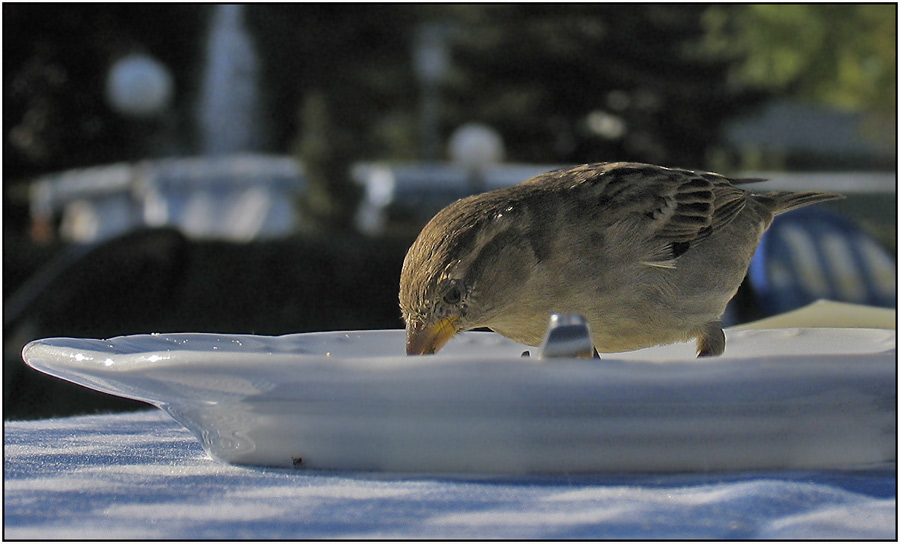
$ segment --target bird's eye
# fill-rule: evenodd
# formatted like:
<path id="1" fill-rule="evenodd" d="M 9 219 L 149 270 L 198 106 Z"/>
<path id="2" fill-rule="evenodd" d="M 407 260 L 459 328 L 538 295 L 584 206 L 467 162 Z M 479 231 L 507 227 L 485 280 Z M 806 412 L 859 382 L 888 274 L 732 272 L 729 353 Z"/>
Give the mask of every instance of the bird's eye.
<path id="1" fill-rule="evenodd" d="M 458 286 L 451 286 L 443 296 L 443 301 L 447 304 L 453 305 L 459 303 L 461 299 L 461 292 Z"/>

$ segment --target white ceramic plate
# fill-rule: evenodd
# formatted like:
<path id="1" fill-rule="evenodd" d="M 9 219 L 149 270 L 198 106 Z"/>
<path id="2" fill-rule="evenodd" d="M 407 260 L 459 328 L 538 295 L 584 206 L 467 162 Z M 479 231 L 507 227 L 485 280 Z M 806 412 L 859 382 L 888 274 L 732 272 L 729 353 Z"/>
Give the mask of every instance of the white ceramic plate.
<path id="1" fill-rule="evenodd" d="M 155 404 L 193 432 L 210 455 L 228 463 L 334 469 L 483 473 L 736 470 L 788 468 L 857 468 L 896 460 L 895 331 L 879 329 L 776 329 L 727 331 L 727 352 L 720 358 L 694 359 L 692 344 L 679 344 L 605 357 L 601 360 L 522 358 L 524 347 L 492 333 L 462 333 L 435 356 L 406 357 L 403 330 L 310 333 L 277 337 L 198 334 L 135 335 L 104 340 L 57 338 L 33 341 L 22 350 L 27 363 L 38 370 L 94 389 Z"/>

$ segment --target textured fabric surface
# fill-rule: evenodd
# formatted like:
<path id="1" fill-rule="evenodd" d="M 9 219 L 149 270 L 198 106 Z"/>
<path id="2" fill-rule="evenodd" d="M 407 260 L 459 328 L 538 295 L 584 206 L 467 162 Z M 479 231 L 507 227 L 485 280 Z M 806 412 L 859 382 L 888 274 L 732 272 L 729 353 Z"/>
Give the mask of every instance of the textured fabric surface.
<path id="1" fill-rule="evenodd" d="M 854 472 L 791 471 L 714 474 L 639 474 L 497 477 L 333 472 L 230 466 L 210 459 L 190 433 L 160 411 L 5 423 L 4 538 L 20 539 L 506 539 L 896 539 L 896 467 Z"/>

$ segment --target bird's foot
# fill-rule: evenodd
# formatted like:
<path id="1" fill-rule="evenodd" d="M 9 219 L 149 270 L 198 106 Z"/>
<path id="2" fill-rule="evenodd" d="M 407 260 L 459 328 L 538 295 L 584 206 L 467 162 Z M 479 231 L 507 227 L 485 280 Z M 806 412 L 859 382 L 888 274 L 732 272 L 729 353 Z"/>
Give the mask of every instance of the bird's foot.
<path id="1" fill-rule="evenodd" d="M 706 324 L 701 328 L 697 339 L 698 357 L 719 356 L 725 351 L 725 336 L 720 321 L 714 321 Z"/>

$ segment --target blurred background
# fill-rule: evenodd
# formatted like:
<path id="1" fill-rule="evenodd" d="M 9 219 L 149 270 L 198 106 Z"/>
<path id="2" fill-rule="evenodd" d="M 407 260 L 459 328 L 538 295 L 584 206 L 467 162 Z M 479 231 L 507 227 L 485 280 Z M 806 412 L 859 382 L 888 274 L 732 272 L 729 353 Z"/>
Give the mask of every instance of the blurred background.
<path id="1" fill-rule="evenodd" d="M 105 337 L 150 332 L 289 333 L 322 330 L 402 327 L 396 296 L 402 258 L 421 226 L 440 208 L 461 196 L 519 182 L 542 171 L 578 163 L 627 160 L 773 179 L 763 188 L 842 191 L 848 199 L 823 206 L 863 238 L 884 268 L 878 293 L 869 297 L 866 278 L 833 293 L 822 281 L 809 295 L 896 306 L 896 5 L 725 5 L 635 4 L 522 5 L 378 4 L 226 5 L 204 4 L 3 4 L 3 11 L 3 182 L 4 418 L 20 419 L 143 407 L 40 375 L 21 363 L 20 349 L 30 339 L 53 336 Z M 761 287 L 744 284 L 727 317 L 735 323 L 766 315 Z"/>

